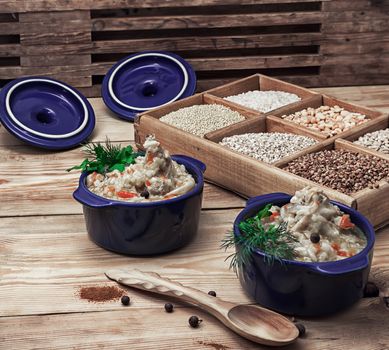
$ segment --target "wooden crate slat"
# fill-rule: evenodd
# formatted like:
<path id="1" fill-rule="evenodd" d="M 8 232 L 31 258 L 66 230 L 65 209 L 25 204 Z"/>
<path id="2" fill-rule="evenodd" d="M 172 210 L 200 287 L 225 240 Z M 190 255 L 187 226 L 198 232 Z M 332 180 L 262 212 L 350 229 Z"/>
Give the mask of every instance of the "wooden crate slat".
<path id="1" fill-rule="evenodd" d="M 350 10 L 350 8 L 354 10 L 370 10 L 381 7 L 378 5 L 374 5 L 372 4 L 374 0 L 373 1 L 367 0 L 353 0 L 352 2 L 352 6 L 349 5 L 351 5 L 350 1 L 346 0 L 342 1 L 336 0 L 328 1 L 324 2 L 323 1 L 322 7 L 324 11 L 333 12 L 339 12 L 346 11 Z"/>
<path id="2" fill-rule="evenodd" d="M 347 61 L 347 66 L 357 66 L 361 67 L 363 64 L 367 68 L 371 65 L 377 65 L 377 69 L 380 64 L 386 64 L 389 60 L 389 52 L 387 53 L 381 53 L 380 58 L 379 64 L 377 64 L 377 60 L 375 55 L 371 54 L 345 54 L 341 56 L 333 55 L 329 55 L 323 58 L 323 63 L 325 63 L 325 66 L 334 66 L 339 65 Z"/>
<path id="3" fill-rule="evenodd" d="M 58 55 L 58 53 L 65 55 L 89 54 L 92 48 L 92 42 L 87 42 L 85 43 L 78 43 L 68 44 L 64 43 L 53 45 L 41 45 L 23 46 L 22 50 L 23 54 L 27 56 L 42 55 L 43 53 L 47 55 Z"/>
<path id="4" fill-rule="evenodd" d="M 349 45 L 346 40 L 342 43 L 337 43 L 333 45 L 328 44 L 324 45 L 321 45 L 321 52 L 325 57 L 332 56 L 337 56 L 341 57 L 343 55 L 338 53 L 341 52 L 347 53 L 348 52 L 354 53 L 356 58 L 360 54 L 369 54 L 374 55 L 379 63 L 379 55 L 384 54 L 389 52 L 389 46 L 386 39 L 383 36 L 381 44 L 378 40 L 372 41 L 369 47 L 366 42 L 357 42 L 352 45 Z M 363 74 L 363 71 L 360 72 Z"/>
<path id="5" fill-rule="evenodd" d="M 0 72 L 1 80 L 12 80 L 15 76 L 20 77 L 37 75 L 50 77 L 61 80 L 73 86 L 82 87 L 86 87 L 91 86 L 91 78 L 89 74 L 86 74 L 81 71 L 78 66 L 66 66 L 64 67 L 55 67 L 55 70 L 52 70 L 53 67 L 0 67 Z"/>
<path id="6" fill-rule="evenodd" d="M 342 33 L 335 33 L 326 35 L 325 39 L 321 43 L 321 53 L 325 55 L 337 55 L 341 56 L 345 54 L 354 54 L 387 52 L 389 49 L 389 33 L 384 35 L 382 32 L 365 32 L 363 33 L 350 33 L 346 34 Z M 378 57 L 376 61 L 379 61 Z"/>
<path id="7" fill-rule="evenodd" d="M 20 23 L 16 22 L 14 22 L 4 23 L 0 22 L 0 35 L 19 34 L 20 32 Z"/>
<path id="8" fill-rule="evenodd" d="M 388 57 L 382 59 L 382 61 L 378 63 L 374 61 L 368 62 L 365 64 L 358 63 L 355 57 L 353 61 L 348 61 L 349 63 L 342 68 L 342 74 L 347 75 L 353 75 L 351 74 L 357 75 L 363 68 L 365 77 L 369 75 L 374 75 L 377 71 L 385 71 L 388 64 Z M 326 64 L 321 67 L 321 71 L 322 75 L 335 76 L 338 71 L 339 73 L 339 65 L 333 64 Z"/>
<path id="9" fill-rule="evenodd" d="M 32 1 L 26 0 L 0 0 L 0 7 L 2 12 L 20 12 L 55 11 L 77 10 L 98 9 L 128 8 L 130 7 L 137 8 L 160 7 L 189 7 L 193 6 L 238 5 L 250 5 L 259 3 L 255 0 L 178 0 L 174 1 L 146 0 L 139 1 L 135 0 L 101 0 L 97 1 L 93 0 L 86 0 L 82 1 L 76 0 L 36 0 Z M 283 3 L 299 3 L 320 2 L 331 1 L 329 0 L 282 0 Z M 261 4 L 270 4 L 279 3 L 279 0 L 261 0 Z"/>
<path id="10" fill-rule="evenodd" d="M 39 34 L 25 33 L 21 35 L 21 43 L 26 45 L 35 46 L 41 46 L 41 54 L 43 54 L 45 49 L 46 45 L 61 44 L 70 44 L 70 45 L 86 43 L 90 43 L 90 34 L 86 32 L 77 31 L 72 33 L 54 33 L 45 33 Z"/>
<path id="11" fill-rule="evenodd" d="M 34 23 L 38 24 L 45 23 L 50 23 L 67 20 L 65 21 L 86 20 L 90 20 L 90 10 L 77 11 L 74 9 L 66 11 L 42 12 L 36 12 L 20 13 L 19 18 L 19 23 Z M 65 25 L 68 22 L 64 22 Z"/>
<path id="12" fill-rule="evenodd" d="M 243 66 L 247 69 L 281 68 L 284 67 L 302 67 L 320 65 L 322 60 L 321 55 L 287 55 L 283 56 L 272 56 L 264 57 L 260 56 L 244 57 L 233 57 L 211 58 L 205 58 L 187 59 L 188 63 L 192 65 L 197 72 L 213 70 L 219 70 L 223 71 L 227 69 L 239 69 Z M 91 73 L 89 74 L 102 75 L 106 74 L 107 70 L 113 66 L 114 62 L 105 62 L 103 63 L 94 63 L 80 68 L 85 72 L 89 71 Z"/>
<path id="13" fill-rule="evenodd" d="M 233 49 L 242 49 L 263 47 L 286 46 L 290 46 L 292 41 L 294 45 L 315 45 L 320 43 L 321 33 L 294 33 L 292 34 L 279 34 L 257 35 L 246 35 L 230 37 L 217 36 L 213 37 L 191 37 L 161 38 L 126 40 L 111 40 L 97 41 L 93 42 L 92 53 L 103 53 L 126 52 L 129 48 L 133 51 L 148 50 L 154 50 L 157 46 L 159 50 L 169 50 L 173 51 L 184 50 Z"/>
<path id="14" fill-rule="evenodd" d="M 33 56 L 21 56 L 21 67 L 40 67 L 61 66 L 69 66 L 86 65 L 90 64 L 90 55 L 50 55 L 46 56 L 37 55 Z"/>
<path id="15" fill-rule="evenodd" d="M 374 18 L 369 20 L 353 21 L 343 21 L 334 23 L 332 22 L 325 22 L 322 25 L 322 31 L 328 34 L 335 34 L 342 33 L 347 35 L 349 33 L 356 33 L 373 32 L 375 33 L 380 32 L 387 33 L 389 30 L 389 23 L 387 19 L 376 19 Z"/>
<path id="16" fill-rule="evenodd" d="M 92 20 L 92 31 L 108 31 L 131 30 L 140 30 L 192 28 L 220 28 L 261 26 L 321 23 L 322 17 L 322 13 L 317 12 L 299 12 L 285 13 L 281 12 L 269 13 L 245 14 L 229 15 L 221 15 L 169 16 L 135 17 L 119 18 L 98 18 Z"/>
<path id="17" fill-rule="evenodd" d="M 260 56 L 244 57 L 228 57 L 200 59 L 188 59 L 188 62 L 197 70 L 214 70 L 235 69 L 239 69 L 244 66 L 245 69 L 269 68 L 288 67 L 313 66 L 322 64 L 322 59 L 321 55 L 286 55 L 280 56 L 270 56 L 264 57 Z"/>
<path id="18" fill-rule="evenodd" d="M 296 77 L 288 76 L 278 76 L 278 78 L 286 81 L 291 82 L 308 87 L 343 86 L 372 85 L 379 85 L 388 84 L 389 78 L 389 73 L 383 73 L 380 75 L 377 74 L 373 76 L 372 74 L 356 74 L 340 75 L 339 71 L 340 67 L 338 67 L 338 75 L 335 71 L 332 75 L 325 75 L 323 74 L 319 76 L 308 76 L 304 77 L 300 76 Z"/>
<path id="19" fill-rule="evenodd" d="M 355 21 L 353 22 L 357 23 L 364 20 L 369 20 L 373 19 L 378 20 L 387 18 L 388 15 L 384 12 L 383 12 L 378 8 L 371 7 L 369 11 L 365 11 L 357 10 L 352 7 L 344 11 L 329 11 L 323 13 L 323 22 L 330 23 L 350 22 Z"/>
<path id="20" fill-rule="evenodd" d="M 21 38 L 21 43 L 26 46 L 35 46 L 59 44 L 65 44 L 72 45 L 82 43 L 90 43 L 91 40 L 90 27 L 89 11 L 72 11 L 76 17 L 82 17 L 78 19 L 69 19 L 69 12 L 58 12 L 55 17 L 50 18 L 45 21 L 35 21 L 36 17 L 31 18 L 30 13 L 20 14 Z M 45 13 L 41 13 L 41 17 L 45 17 Z"/>
<path id="21" fill-rule="evenodd" d="M 0 57 L 11 57 L 20 56 L 21 54 L 21 45 L 19 44 L 0 44 Z"/>
<path id="22" fill-rule="evenodd" d="M 66 34 L 70 35 L 74 33 L 79 33 L 88 34 L 90 39 L 90 33 L 88 32 L 90 29 L 90 25 L 89 21 L 83 20 L 66 20 L 66 22 L 60 23 L 56 21 L 48 23 L 42 22 L 28 22 L 20 23 L 20 32 L 25 36 L 43 35 L 44 34 L 48 35 L 57 36 L 61 34 Z"/>
<path id="23" fill-rule="evenodd" d="M 385 45 L 387 40 L 387 35 L 383 36 L 381 32 L 364 32 L 362 33 L 350 33 L 346 35 L 343 33 L 334 33 L 330 35 L 325 36 L 325 40 L 320 44 L 325 45 L 332 45 L 349 43 L 350 46 L 360 43 L 361 44 L 365 44 L 369 42 L 372 43 L 382 41 L 384 40 L 381 45 Z"/>
<path id="24" fill-rule="evenodd" d="M 87 65 L 79 65 L 49 66 L 45 66 L 41 67 L 37 66 L 25 67 L 0 67 L 0 75 L 6 78 L 12 78 L 13 76 L 24 75 L 44 75 L 59 74 L 63 74 L 70 77 L 85 76 L 90 76 L 91 69 L 90 65 L 86 64 Z"/>

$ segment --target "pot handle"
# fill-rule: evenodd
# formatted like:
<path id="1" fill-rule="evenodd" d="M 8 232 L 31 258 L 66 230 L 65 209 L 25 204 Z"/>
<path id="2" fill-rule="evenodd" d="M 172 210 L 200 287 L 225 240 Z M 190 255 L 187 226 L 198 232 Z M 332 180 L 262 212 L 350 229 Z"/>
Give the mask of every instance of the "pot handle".
<path id="1" fill-rule="evenodd" d="M 111 206 L 113 203 L 109 201 L 109 200 L 102 197 L 95 196 L 80 188 L 78 188 L 74 191 L 73 196 L 73 198 L 82 204 L 93 208 L 101 208 Z"/>
<path id="2" fill-rule="evenodd" d="M 254 197 L 248 199 L 246 203 L 246 207 L 255 203 L 259 203 L 264 202 L 263 204 L 267 204 L 267 202 L 276 196 L 278 200 L 279 199 L 283 199 L 288 200 L 292 197 L 291 196 L 285 193 L 279 192 L 275 192 L 277 193 L 272 193 L 258 196 Z"/>
<path id="3" fill-rule="evenodd" d="M 204 163 L 197 159 L 184 155 L 173 155 L 173 159 L 176 160 L 182 160 L 186 161 L 190 163 L 196 167 L 203 173 L 204 173 L 206 169 L 206 165 Z"/>
<path id="4" fill-rule="evenodd" d="M 322 265 L 315 266 L 313 269 L 317 272 L 328 275 L 328 274 L 332 275 L 336 275 L 353 272 L 355 271 L 362 270 L 368 267 L 370 263 L 368 256 L 365 255 L 355 259 L 350 258 L 343 260 L 341 265 L 339 262 L 333 263 L 326 263 Z"/>

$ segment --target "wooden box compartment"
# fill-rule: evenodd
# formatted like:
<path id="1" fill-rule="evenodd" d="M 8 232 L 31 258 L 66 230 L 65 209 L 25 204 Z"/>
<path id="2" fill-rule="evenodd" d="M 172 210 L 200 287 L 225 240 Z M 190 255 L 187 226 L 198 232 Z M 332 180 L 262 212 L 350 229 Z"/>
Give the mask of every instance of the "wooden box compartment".
<path id="1" fill-rule="evenodd" d="M 232 106 L 226 101 L 220 100 L 215 97 L 211 95 L 206 93 L 197 94 L 162 107 L 151 110 L 142 114 L 143 115 L 147 115 L 152 117 L 158 119 L 167 114 L 182 108 L 189 107 L 194 105 L 211 104 L 219 104 L 238 112 L 247 120 L 258 117 L 262 115 L 260 112 L 255 111 L 244 108 L 241 106 Z M 241 123 L 243 121 L 233 124 L 233 125 Z M 171 126 L 173 128 L 178 129 L 177 127 Z"/>
<path id="2" fill-rule="evenodd" d="M 346 138 L 356 134 L 365 133 L 365 130 L 374 129 L 376 126 L 379 130 L 385 123 L 388 118 L 379 112 L 371 110 L 367 108 L 346 102 L 327 95 L 316 95 L 309 99 L 301 102 L 281 111 L 278 110 L 271 113 L 271 115 L 278 117 L 295 113 L 310 107 L 315 108 L 322 106 L 331 106 L 329 107 L 337 106 L 341 107 L 350 112 L 355 112 L 363 114 L 367 116 L 369 120 L 365 123 L 356 126 L 331 137 L 323 133 L 298 124 L 285 119 L 282 120 L 287 124 L 291 125 L 296 125 L 306 130 L 313 136 L 315 136 L 323 140 L 328 139 Z"/>
<path id="3" fill-rule="evenodd" d="M 368 133 L 389 128 L 389 119 L 383 119 L 380 123 L 376 123 L 369 125 L 369 127 L 365 129 L 359 131 L 348 136 L 341 140 L 343 144 L 347 144 L 352 146 L 353 148 L 366 153 L 383 158 L 389 161 L 389 154 L 386 154 L 366 147 L 361 145 L 354 144 L 353 142 L 359 138 L 360 137 Z"/>
<path id="4" fill-rule="evenodd" d="M 208 103 L 218 103 L 226 105 L 224 100 L 206 92 L 139 115 L 135 122 L 135 139 L 138 147 L 142 148 L 145 137 L 150 134 L 154 134 L 164 147 L 168 149 L 172 154 L 184 154 L 197 158 L 207 165 L 205 176 L 208 181 L 247 197 L 251 197 L 270 192 L 281 192 L 292 193 L 306 186 L 315 186 L 321 188 L 330 198 L 341 202 L 358 209 L 369 218 L 372 223 L 377 226 L 389 220 L 389 202 L 382 199 L 389 195 L 389 184 L 382 180 L 378 189 L 367 189 L 348 195 L 329 188 L 288 172 L 282 169 L 289 161 L 299 156 L 310 152 L 314 152 L 327 148 L 345 148 L 364 153 L 370 152 L 355 146 L 348 141 L 341 139 L 339 135 L 329 138 L 293 123 L 283 120 L 278 116 L 262 114 L 238 105 L 234 106 L 229 105 L 231 109 L 237 110 L 248 119 L 217 131 L 206 134 L 203 139 L 157 120 L 162 116 L 172 111 L 195 104 Z M 272 131 L 293 133 L 312 137 L 317 139 L 319 143 L 295 154 L 280 160 L 273 164 L 268 164 L 236 152 L 218 144 L 222 137 L 250 131 L 255 132 Z M 316 94 L 304 101 L 300 101 L 299 104 L 288 109 L 289 113 L 303 109 L 308 104 L 313 107 L 317 107 L 323 104 L 333 105 L 337 104 L 349 110 L 366 114 L 371 120 L 361 125 L 342 133 L 341 136 L 348 138 L 355 134 L 363 134 L 370 131 L 385 128 L 388 124 L 388 117 L 377 112 L 326 96 Z M 377 198 L 381 198 L 380 202 L 376 203 Z M 374 209 L 379 207 L 379 211 Z"/>
<path id="5" fill-rule="evenodd" d="M 386 224 L 389 220 L 389 204 L 387 200 L 389 197 L 389 177 L 383 179 L 378 182 L 378 188 L 371 188 L 367 187 L 363 189 L 350 194 L 344 194 L 353 199 L 351 202 L 354 208 L 360 211 L 369 218 L 375 226 Z M 374 153 L 367 149 L 356 145 L 346 140 L 338 139 L 333 142 L 327 144 L 323 143 L 321 148 L 307 150 L 304 154 L 312 153 L 326 149 L 341 149 L 353 152 L 376 156 L 377 157 L 389 161 L 389 157 L 377 152 Z M 289 162 L 290 161 L 280 162 L 278 165 L 281 171 L 288 172 L 283 169 Z M 319 186 L 326 188 L 326 192 L 335 190 L 325 186 L 321 185 Z M 298 176 L 290 173 L 289 174 L 296 176 Z"/>
<path id="6" fill-rule="evenodd" d="M 223 100 L 226 97 L 239 94 L 254 90 L 267 91 L 271 90 L 276 91 L 281 91 L 296 94 L 301 98 L 301 101 L 297 101 L 266 113 L 267 114 L 278 113 L 282 113 L 292 107 L 298 105 L 314 96 L 318 95 L 318 93 L 296 85 L 260 74 L 256 74 L 207 91 L 210 94 L 219 98 L 232 106 L 243 106 L 239 104 L 231 101 Z M 257 110 L 246 107 L 245 108 L 255 111 Z"/>
<path id="7" fill-rule="evenodd" d="M 323 144 L 320 138 L 313 136 L 306 132 L 306 129 L 298 127 L 290 128 L 290 125 L 285 125 L 284 121 L 276 117 L 266 116 L 262 116 L 250 119 L 243 122 L 232 125 L 204 135 L 206 139 L 218 144 L 225 137 L 226 137 L 248 133 L 269 133 L 273 132 L 290 133 L 310 137 L 318 142 L 318 143 L 283 158 L 271 164 L 274 166 L 278 166 L 299 156 L 322 148 Z M 222 147 L 243 157 L 261 162 L 261 161 L 230 149 L 227 147 L 221 145 Z M 263 162 L 263 164 L 268 164 L 270 163 Z"/>

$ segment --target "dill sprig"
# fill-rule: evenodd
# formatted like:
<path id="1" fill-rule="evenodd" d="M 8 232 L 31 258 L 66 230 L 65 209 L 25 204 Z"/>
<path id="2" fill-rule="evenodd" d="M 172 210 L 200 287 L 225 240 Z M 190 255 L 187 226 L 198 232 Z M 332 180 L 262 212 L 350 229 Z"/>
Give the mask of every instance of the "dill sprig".
<path id="1" fill-rule="evenodd" d="M 66 170 L 69 171 L 79 169 L 90 172 L 95 171 L 102 174 L 115 170 L 123 172 L 126 166 L 134 163 L 136 158 L 141 154 L 134 152 L 132 146 L 122 147 L 119 145 L 114 145 L 107 139 L 104 144 L 99 142 L 95 143 L 89 143 L 84 146 L 83 152 L 88 157 L 79 165 Z"/>
<path id="2" fill-rule="evenodd" d="M 228 232 L 222 242 L 221 247 L 226 249 L 236 246 L 236 252 L 228 256 L 226 260 L 230 259 L 230 268 L 237 272 L 237 269 L 249 263 L 255 250 L 258 249 L 266 254 L 264 257 L 267 263 L 272 264 L 276 260 L 281 261 L 281 259 L 293 259 L 295 255 L 293 245 L 296 241 L 294 237 L 287 232 L 287 225 L 284 221 L 279 225 L 270 224 L 266 228 L 261 220 L 271 215 L 270 209 L 273 204 L 268 204 L 257 213 L 254 217 L 248 218 L 239 223 L 240 235 L 235 236 L 233 231 Z"/>

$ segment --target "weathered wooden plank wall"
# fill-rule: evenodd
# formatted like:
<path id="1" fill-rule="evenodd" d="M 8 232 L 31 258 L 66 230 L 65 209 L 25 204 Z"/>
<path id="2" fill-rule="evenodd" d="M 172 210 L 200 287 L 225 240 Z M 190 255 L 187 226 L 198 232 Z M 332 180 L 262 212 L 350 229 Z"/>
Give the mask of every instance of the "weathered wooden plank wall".
<path id="1" fill-rule="evenodd" d="M 108 68 L 117 60 L 131 53 L 143 50 L 167 50 L 175 52 L 186 58 L 198 72 L 198 90 L 204 90 L 258 72 L 276 76 L 289 81 L 307 86 L 333 86 L 389 83 L 389 8 L 384 1 L 354 0 L 351 5 L 349 0 L 262 0 L 258 1 L 184 0 L 175 1 L 139 0 L 86 1 L 66 0 L 14 0 L 6 1 L 0 0 L 0 87 L 13 78 L 29 75 L 42 75 L 55 77 L 80 88 L 89 96 L 98 96 L 102 79 Z"/>

